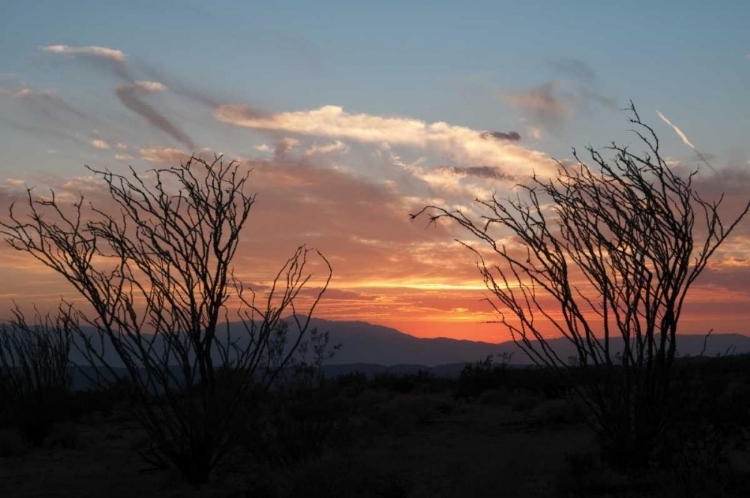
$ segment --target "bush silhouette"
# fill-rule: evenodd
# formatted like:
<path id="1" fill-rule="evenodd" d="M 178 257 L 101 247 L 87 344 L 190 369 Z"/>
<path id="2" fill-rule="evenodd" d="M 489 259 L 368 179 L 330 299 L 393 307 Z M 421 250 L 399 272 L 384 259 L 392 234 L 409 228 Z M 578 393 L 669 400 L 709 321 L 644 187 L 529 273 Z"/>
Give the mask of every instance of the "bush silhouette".
<path id="1" fill-rule="evenodd" d="M 129 176 L 88 168 L 105 184 L 110 195 L 110 210 L 87 204 L 80 198 L 70 206 L 54 197 L 38 198 L 28 191 L 25 216 L 13 204 L 10 209 L 10 221 L 0 222 L 1 232 L 12 247 L 30 255 L 68 280 L 93 311 L 87 312 L 66 301 L 59 308 L 62 320 L 78 339 L 74 344 L 95 372 L 91 381 L 99 387 L 110 388 L 120 379 L 110 362 L 112 352 L 125 367 L 132 387 L 134 415 L 151 438 L 151 450 L 142 455 L 155 466 L 175 465 L 189 483 L 207 483 L 213 468 L 233 448 L 247 418 L 243 411 L 255 400 L 258 388 L 267 389 L 287 366 L 308 332 L 310 319 L 331 278 L 331 267 L 321 253 L 300 246 L 275 275 L 268 290 L 258 296 L 235 276 L 232 265 L 239 246 L 240 235 L 256 199 L 245 191 L 249 176 L 236 162 L 225 164 L 219 155 L 211 162 L 195 157 L 176 167 L 157 169 L 144 177 L 131 168 Z M 311 285 L 310 258 L 318 255 L 323 275 L 302 304 L 297 297 Z M 240 335 L 228 326 L 231 317 L 239 323 Z M 240 372 L 227 383 L 227 372 Z"/>
<path id="2" fill-rule="evenodd" d="M 645 152 L 634 153 L 631 146 L 610 145 L 611 158 L 606 158 L 601 151 L 588 146 L 589 165 L 574 151 L 575 164 L 558 161 L 557 175 L 550 179 L 534 176 L 528 185 L 518 185 L 517 194 L 505 200 L 496 196 L 476 202 L 481 218 L 475 219 L 462 210 L 428 206 L 411 216 L 413 220 L 425 213 L 432 225 L 442 219 L 455 223 L 482 245 L 481 250 L 462 243 L 476 255 L 478 269 L 491 295 L 488 300 L 518 346 L 536 363 L 564 378 L 591 415 L 592 427 L 599 433 L 603 450 L 623 468 L 643 468 L 677 412 L 670 410 L 674 393 L 672 372 L 677 349 L 677 329 L 686 295 L 719 246 L 726 240 L 750 209 L 750 201 L 727 223 L 718 215 L 722 201 L 703 200 L 692 183 L 697 171 L 682 174 L 672 169 L 662 155 L 658 136 L 641 119 L 631 102 L 630 121 Z M 564 337 L 577 351 L 571 362 L 561 357 L 546 336 L 549 329 Z M 501 242 L 512 236 L 512 246 Z"/>

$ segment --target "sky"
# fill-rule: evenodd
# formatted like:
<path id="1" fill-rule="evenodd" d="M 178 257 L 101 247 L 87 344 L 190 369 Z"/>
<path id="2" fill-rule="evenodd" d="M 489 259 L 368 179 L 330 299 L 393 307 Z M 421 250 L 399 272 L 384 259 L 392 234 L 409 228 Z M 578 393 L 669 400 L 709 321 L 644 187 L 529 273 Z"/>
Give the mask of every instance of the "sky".
<path id="1" fill-rule="evenodd" d="M 335 274 L 317 316 L 337 320 L 366 320 L 422 337 L 443 336 L 500 343 L 510 337 L 494 320 L 473 255 L 453 240 L 466 237 L 452 225 L 427 226 L 424 219 L 411 222 L 408 215 L 428 203 L 470 210 L 473 198 L 509 194 L 532 174 L 553 175 L 556 160 L 570 160 L 572 148 L 636 142 L 623 109 L 632 99 L 644 121 L 655 127 L 669 163 L 702 167 L 696 185 L 710 197 L 726 193 L 726 215 L 735 214 L 750 189 L 750 29 L 750 3 L 741 1 L 621 2 L 565 1 L 489 2 L 197 1 L 4 1 L 0 3 L 0 206 L 2 212 L 29 187 L 105 201 L 106 194 L 83 165 L 122 173 L 175 165 L 193 154 L 221 154 L 251 169 L 251 190 L 259 192 L 236 261 L 238 275 L 248 283 L 266 283 L 301 242 L 318 249 L 330 260 Z M 682 320 L 682 332 L 750 332 L 750 218 L 716 256 L 691 293 Z M 75 295 L 62 279 L 4 244 L 0 249 L 0 317 L 7 316 L 13 302 L 45 309 Z"/>

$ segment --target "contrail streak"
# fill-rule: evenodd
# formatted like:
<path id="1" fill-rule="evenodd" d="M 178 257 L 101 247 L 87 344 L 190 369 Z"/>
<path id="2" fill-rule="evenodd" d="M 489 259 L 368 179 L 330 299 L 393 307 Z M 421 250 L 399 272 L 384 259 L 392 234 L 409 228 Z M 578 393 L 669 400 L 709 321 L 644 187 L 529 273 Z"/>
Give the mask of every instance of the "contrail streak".
<path id="1" fill-rule="evenodd" d="M 716 171 L 701 152 L 695 146 L 688 138 L 681 129 L 672 123 L 664 114 L 657 110 L 656 112 L 661 119 L 672 128 L 681 139 L 685 145 L 689 146 L 696 154 L 700 160 L 708 166 L 712 171 Z"/>

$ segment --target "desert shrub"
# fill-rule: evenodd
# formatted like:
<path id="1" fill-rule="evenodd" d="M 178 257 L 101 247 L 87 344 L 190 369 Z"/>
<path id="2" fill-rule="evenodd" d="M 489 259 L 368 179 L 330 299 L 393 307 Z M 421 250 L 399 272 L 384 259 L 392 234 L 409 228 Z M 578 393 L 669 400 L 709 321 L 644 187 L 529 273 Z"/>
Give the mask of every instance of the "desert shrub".
<path id="1" fill-rule="evenodd" d="M 510 406 L 513 411 L 520 412 L 529 412 L 536 407 L 540 402 L 540 398 L 535 394 L 521 390 L 518 390 L 512 394 L 511 399 Z"/>
<path id="2" fill-rule="evenodd" d="M 673 169 L 660 150 L 660 142 L 653 128 L 644 123 L 631 102 L 629 120 L 645 152 L 635 152 L 632 146 L 613 143 L 603 151 L 589 145 L 586 159 L 573 150 L 574 162 L 559 161 L 552 177 L 535 175 L 506 199 L 494 194 L 475 201 L 476 210 L 427 205 L 410 217 L 426 216 L 433 225 L 444 219 L 456 224 L 482 247 L 460 241 L 477 258 L 476 265 L 491 296 L 487 300 L 497 312 L 499 322 L 534 363 L 569 381 L 574 392 L 592 415 L 591 422 L 606 450 L 616 456 L 622 468 L 636 469 L 646 466 L 664 431 L 679 414 L 670 410 L 679 321 L 687 294 L 716 251 L 750 211 L 750 202 L 740 204 L 737 216 L 722 219 L 722 197 L 715 201 L 703 199 L 693 181 L 698 172 Z M 546 334 L 555 329 L 575 351 L 573 363 L 564 361 L 559 349 Z M 507 236 L 515 238 L 513 246 L 504 244 Z"/>
<path id="3" fill-rule="evenodd" d="M 582 416 L 578 408 L 571 401 L 563 399 L 554 399 L 552 400 L 543 400 L 530 411 L 530 417 L 542 424 L 549 425 L 560 425 L 580 423 L 585 420 Z"/>
<path id="4" fill-rule="evenodd" d="M 410 433 L 418 427 L 434 423 L 437 417 L 446 410 L 445 397 L 438 394 L 405 394 L 396 396 L 376 409 L 375 418 L 380 426 L 392 434 L 398 436 L 403 436 Z"/>
<path id="5" fill-rule="evenodd" d="M 28 444 L 22 432 L 18 428 L 12 427 L 7 427 L 5 428 L 0 428 L 0 458 L 4 458 L 18 456 L 25 454 L 28 450 Z"/>
<path id="6" fill-rule="evenodd" d="M 342 447 L 348 443 L 352 434 L 352 428 L 349 418 L 352 409 L 337 393 L 336 389 L 326 386 L 320 386 L 314 389 L 301 389 L 277 391 L 271 394 L 253 416 L 252 424 L 261 429 L 246 434 L 246 442 L 250 450 L 257 458 L 277 465 L 288 466 L 321 455 L 326 449 Z"/>
<path id="7" fill-rule="evenodd" d="M 361 372 L 354 372 L 338 376 L 334 381 L 335 383 L 344 395 L 354 397 L 358 396 L 367 389 L 369 386 L 367 375 Z"/>
<path id="8" fill-rule="evenodd" d="M 374 376 L 370 382 L 370 386 L 375 389 L 383 389 L 395 392 L 401 394 L 405 394 L 411 392 L 415 389 L 417 383 L 420 379 L 417 378 L 421 375 L 421 370 L 420 373 L 414 374 L 396 374 L 388 372 L 379 373 Z"/>
<path id="9" fill-rule="evenodd" d="M 110 360 L 112 349 L 134 385 L 133 416 L 149 434 L 154 452 L 144 456 L 155 465 L 174 465 L 191 484 L 208 483 L 213 468 L 233 447 L 246 417 L 242 409 L 253 396 L 257 381 L 267 388 L 287 368 L 294 353 L 309 333 L 311 316 L 330 282 L 332 267 L 320 252 L 301 246 L 285 261 L 264 291 L 257 293 L 243 284 L 234 272 L 233 262 L 256 195 L 248 193 L 249 171 L 236 162 L 226 163 L 217 155 L 212 162 L 195 156 L 175 167 L 155 169 L 145 176 L 132 169 L 125 176 L 108 170 L 89 170 L 105 184 L 114 210 L 108 211 L 79 199 L 71 205 L 54 196 L 41 198 L 29 189 L 23 206 L 11 205 L 8 217 L 0 222 L 0 231 L 10 247 L 28 254 L 69 281 L 87 304 L 86 311 L 67 301 L 59 307 L 66 326 L 70 326 L 79 340 L 74 345 L 94 372 L 94 384 L 105 387 L 118 380 Z M 217 372 L 231 368 L 247 373 L 230 394 L 218 383 Z M 313 258 L 317 259 L 316 289 L 308 293 L 312 275 L 308 270 Z M 305 307 L 297 300 L 304 294 Z"/>
<path id="10" fill-rule="evenodd" d="M 489 389 L 483 391 L 476 399 L 479 404 L 486 405 L 503 406 L 507 405 L 510 401 L 509 391 L 506 389 Z"/>
<path id="11" fill-rule="evenodd" d="M 430 392 L 434 393 L 448 391 L 452 386 L 452 381 L 448 379 L 439 378 L 431 373 L 421 369 L 414 373 L 397 373 L 385 372 L 376 374 L 369 382 L 369 386 L 374 389 L 384 389 L 401 394 L 405 394 L 413 392 Z"/>
<path id="12" fill-rule="evenodd" d="M 625 497 L 650 496 L 650 494 L 642 495 L 637 491 L 650 491 L 650 489 L 638 489 L 643 487 L 633 483 L 629 477 L 606 466 L 599 460 L 597 454 L 590 453 L 578 453 L 566 454 L 563 468 L 555 484 L 555 496 L 564 497 L 610 497 L 621 496 Z"/>
<path id="13" fill-rule="evenodd" d="M 728 485 L 731 472 L 730 452 L 744 445 L 748 409 L 750 402 L 746 388 L 746 375 L 735 370 L 731 365 L 738 364 L 734 359 L 723 358 L 703 359 L 682 359 L 675 369 L 675 392 L 672 397 L 672 411 L 675 415 L 660 439 L 653 456 L 653 465 L 667 474 L 668 484 L 679 496 L 725 496 L 724 491 Z"/>
<path id="14" fill-rule="evenodd" d="M 457 381 L 454 394 L 458 398 L 469 398 L 477 396 L 487 389 L 494 389 L 500 387 L 504 384 L 507 366 L 512 357 L 512 353 L 505 353 L 500 354 L 500 364 L 493 364 L 494 356 L 489 354 L 485 359 L 465 365 L 461 372 Z"/>
<path id="15" fill-rule="evenodd" d="M 504 384 L 508 389 L 515 390 L 523 390 L 528 392 L 532 392 L 547 399 L 556 399 L 564 396 L 569 392 L 571 384 L 569 379 L 559 376 L 547 369 L 535 366 L 529 368 L 507 369 L 504 375 Z"/>
<path id="16" fill-rule="evenodd" d="M 322 458 L 309 462 L 292 472 L 288 495 L 291 498 L 343 497 L 360 498 L 403 498 L 411 496 L 414 485 L 412 476 L 408 473 L 388 465 L 376 468 L 371 464 L 351 454 L 344 453 L 327 455 Z"/>
<path id="17" fill-rule="evenodd" d="M 56 422 L 45 439 L 43 444 L 46 449 L 75 449 L 79 447 L 80 443 L 80 439 L 78 433 L 74 424 L 68 421 L 64 422 Z"/>
<path id="18" fill-rule="evenodd" d="M 72 372 L 68 357 L 71 345 L 71 330 L 67 321 L 61 316 L 54 318 L 49 315 L 43 317 L 37 312 L 33 323 L 28 323 L 20 309 L 16 307 L 10 322 L 0 326 L 0 426 L 16 426 L 33 445 L 40 446 L 56 422 L 70 417 Z"/>

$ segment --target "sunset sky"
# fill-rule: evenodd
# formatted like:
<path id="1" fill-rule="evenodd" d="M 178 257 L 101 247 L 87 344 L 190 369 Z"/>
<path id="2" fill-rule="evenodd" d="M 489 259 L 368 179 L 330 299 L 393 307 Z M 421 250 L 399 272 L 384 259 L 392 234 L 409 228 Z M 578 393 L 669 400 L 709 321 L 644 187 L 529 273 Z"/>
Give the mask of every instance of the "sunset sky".
<path id="1" fill-rule="evenodd" d="M 331 287 L 317 314 L 335 320 L 365 320 L 424 337 L 442 336 L 496 342 L 510 339 L 493 315 L 472 255 L 453 240 L 465 236 L 450 225 L 427 228 L 425 218 L 411 223 L 408 216 L 426 204 L 469 206 L 474 198 L 506 193 L 533 173 L 551 175 L 557 160 L 571 159 L 571 147 L 604 146 L 613 141 L 636 144 L 622 108 L 632 99 L 644 120 L 655 127 L 670 163 L 698 166 L 701 153 L 714 168 L 703 167 L 695 185 L 710 199 L 726 192 L 727 215 L 736 214 L 742 200 L 750 195 L 750 1 L 683 2 L 501 1 L 486 2 L 224 1 L 141 1 L 121 2 L 89 1 L 4 1 L 0 3 L 0 203 L 3 212 L 28 186 L 96 199 L 105 194 L 83 165 L 123 172 L 176 164 L 193 153 L 221 153 L 251 169 L 251 189 L 259 193 L 236 262 L 238 275 L 248 283 L 266 283 L 301 242 L 322 251 L 335 269 Z M 747 218 L 697 282 L 682 321 L 683 332 L 750 332 L 750 222 Z M 0 318 L 8 316 L 12 302 L 46 308 L 73 294 L 63 280 L 15 250 L 0 246 Z"/>

